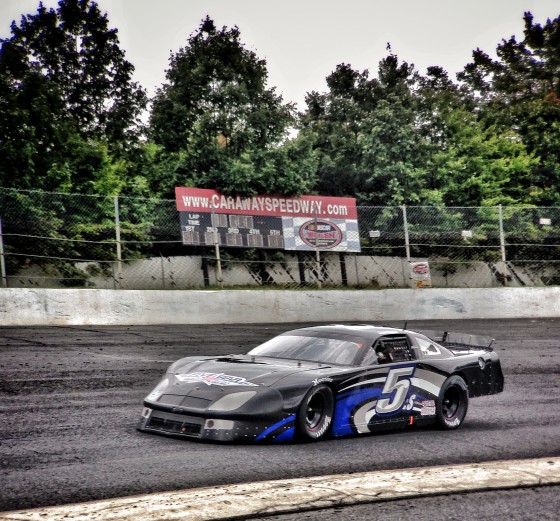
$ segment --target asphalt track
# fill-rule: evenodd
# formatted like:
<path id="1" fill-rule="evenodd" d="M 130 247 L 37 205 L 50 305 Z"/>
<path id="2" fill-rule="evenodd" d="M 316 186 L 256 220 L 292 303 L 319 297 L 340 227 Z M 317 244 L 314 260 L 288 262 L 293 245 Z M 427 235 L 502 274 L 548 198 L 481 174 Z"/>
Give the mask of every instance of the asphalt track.
<path id="1" fill-rule="evenodd" d="M 243 352 L 292 325 L 195 326 L 67 327 L 0 328 L 0 512 L 162 492 L 338 474 L 342 475 L 378 471 L 560 456 L 560 319 L 519 320 L 416 321 L 408 323 L 409 328 L 461 331 L 496 337 L 495 348 L 501 357 L 507 385 L 503 394 L 472 400 L 466 422 L 459 431 L 443 432 L 428 427 L 311 444 L 250 446 L 206 444 L 144 434 L 134 430 L 142 399 L 172 360 L 192 354 Z M 475 511 L 479 519 L 557 519 L 559 486 L 530 486 L 519 489 L 396 500 L 370 505 L 336 508 L 274 519 L 396 519 L 405 514 L 419 519 L 469 519 Z"/>

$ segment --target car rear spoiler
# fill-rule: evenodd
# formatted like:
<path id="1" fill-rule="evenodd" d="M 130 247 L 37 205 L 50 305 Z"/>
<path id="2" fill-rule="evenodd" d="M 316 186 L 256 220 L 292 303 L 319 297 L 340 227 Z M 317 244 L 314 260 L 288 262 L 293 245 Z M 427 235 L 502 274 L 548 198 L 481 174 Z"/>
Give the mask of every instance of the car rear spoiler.
<path id="1" fill-rule="evenodd" d="M 447 332 L 424 331 L 421 333 L 441 345 L 450 349 L 459 351 L 468 350 L 480 350 L 493 351 L 492 345 L 494 341 L 494 338 L 463 333 Z"/>

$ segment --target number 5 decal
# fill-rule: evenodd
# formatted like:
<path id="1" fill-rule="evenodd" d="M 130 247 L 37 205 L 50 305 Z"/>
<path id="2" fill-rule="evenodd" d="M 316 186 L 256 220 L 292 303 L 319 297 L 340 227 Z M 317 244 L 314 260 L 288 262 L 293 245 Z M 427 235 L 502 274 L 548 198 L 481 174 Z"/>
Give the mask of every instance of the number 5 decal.
<path id="1" fill-rule="evenodd" d="M 415 366 L 409 366 L 407 367 L 402 367 L 389 370 L 383 389 L 381 394 L 387 396 L 394 392 L 394 395 L 387 398 L 380 398 L 377 402 L 375 410 L 377 414 L 387 414 L 392 413 L 401 409 L 405 401 L 411 384 L 410 379 L 404 377 L 410 377 L 414 372 Z"/>

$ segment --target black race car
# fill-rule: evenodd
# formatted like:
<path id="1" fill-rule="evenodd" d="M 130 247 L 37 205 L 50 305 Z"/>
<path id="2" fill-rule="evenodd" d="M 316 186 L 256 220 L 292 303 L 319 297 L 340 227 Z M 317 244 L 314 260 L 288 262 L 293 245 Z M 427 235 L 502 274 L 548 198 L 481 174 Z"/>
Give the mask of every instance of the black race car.
<path id="1" fill-rule="evenodd" d="M 181 359 L 171 365 L 162 380 L 144 400 L 144 408 L 138 424 L 138 430 L 195 439 L 226 441 L 283 442 L 297 440 L 317 440 L 329 436 L 338 437 L 373 432 L 383 429 L 437 422 L 442 429 L 456 429 L 464 422 L 469 398 L 498 393 L 503 390 L 504 380 L 499 359 L 487 341 L 465 335 L 421 333 L 403 329 L 365 325 L 331 325 L 297 329 L 277 336 L 243 355 L 191 357 Z"/>

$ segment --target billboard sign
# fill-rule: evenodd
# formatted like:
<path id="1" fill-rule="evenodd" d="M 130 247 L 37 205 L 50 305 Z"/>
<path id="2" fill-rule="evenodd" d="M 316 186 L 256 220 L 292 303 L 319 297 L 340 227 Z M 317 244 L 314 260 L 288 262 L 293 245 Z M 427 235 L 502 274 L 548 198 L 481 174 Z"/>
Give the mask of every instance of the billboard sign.
<path id="1" fill-rule="evenodd" d="M 177 187 L 175 191 L 176 195 L 176 207 L 180 214 L 181 231 L 184 245 L 213 245 L 217 239 L 220 245 L 234 247 L 284 249 L 288 250 L 337 251 L 359 252 L 360 248 L 356 206 L 355 199 L 344 197 L 327 197 L 306 195 L 296 198 L 268 195 L 249 197 L 239 197 L 223 195 L 214 190 L 182 187 Z"/>

